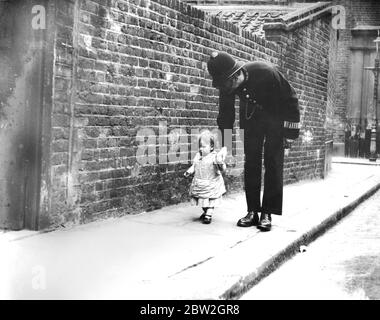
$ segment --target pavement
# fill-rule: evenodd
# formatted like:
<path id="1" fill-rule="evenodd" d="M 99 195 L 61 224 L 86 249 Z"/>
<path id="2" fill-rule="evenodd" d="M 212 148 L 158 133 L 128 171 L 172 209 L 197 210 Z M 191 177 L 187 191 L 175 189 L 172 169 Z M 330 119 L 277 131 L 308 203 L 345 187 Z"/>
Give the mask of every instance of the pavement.
<path id="1" fill-rule="evenodd" d="M 343 300 L 380 300 L 380 215 L 380 189 L 372 197 L 360 205 L 334 227 L 329 230 L 299 253 L 289 260 L 277 270 L 254 287 L 240 298 L 240 300 Z"/>
<path id="2" fill-rule="evenodd" d="M 216 210 L 211 225 L 201 224 L 198 219 L 201 213 L 200 208 L 184 203 L 145 213 L 98 221 L 83 225 L 47 232 L 22 231 L 0 232 L 0 299 L 99 299 L 160 300 L 237 299 L 250 288 L 299 251 L 300 247 L 309 243 L 332 226 L 380 188 L 380 166 L 364 159 L 355 164 L 334 157 L 331 171 L 325 179 L 302 181 L 284 187 L 284 207 L 282 216 L 273 216 L 273 226 L 271 232 L 260 232 L 256 227 L 242 228 L 236 226 L 237 220 L 246 214 L 245 196 L 243 192 L 225 196 L 223 205 Z"/>

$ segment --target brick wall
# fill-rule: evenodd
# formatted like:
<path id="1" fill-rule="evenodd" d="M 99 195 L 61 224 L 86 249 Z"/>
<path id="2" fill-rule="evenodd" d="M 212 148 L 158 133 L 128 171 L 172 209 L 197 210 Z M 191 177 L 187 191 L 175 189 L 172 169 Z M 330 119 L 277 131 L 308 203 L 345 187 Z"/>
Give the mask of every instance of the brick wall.
<path id="1" fill-rule="evenodd" d="M 368 25 L 379 26 L 380 20 L 380 2 L 375 0 L 346 0 L 346 5 L 349 9 L 349 20 L 350 26 L 354 27 L 364 25 Z"/>
<path id="2" fill-rule="evenodd" d="M 270 28 L 266 28 L 266 39 L 275 40 L 283 46 L 280 62 L 280 67 L 283 72 L 292 83 L 298 94 L 301 108 L 301 126 L 300 137 L 285 163 L 285 183 L 296 181 L 309 178 L 322 177 L 324 173 L 325 149 L 325 142 L 331 138 L 331 130 L 327 130 L 330 125 L 326 116 L 327 108 L 327 91 L 329 64 L 329 48 L 333 39 L 331 35 L 330 16 L 324 16 L 289 32 Z M 328 111 L 331 112 L 331 101 L 329 101 Z"/>
<path id="3" fill-rule="evenodd" d="M 193 129 L 216 129 L 218 93 L 212 86 L 206 67 L 207 56 L 214 50 L 224 50 L 242 60 L 262 59 L 279 66 L 292 82 L 300 97 L 302 117 L 301 136 L 285 162 L 285 183 L 322 176 L 326 118 L 329 24 L 329 19 L 316 20 L 284 36 L 286 40 L 278 44 L 241 31 L 234 25 L 208 16 L 203 12 L 175 0 L 133 0 L 127 1 L 67 0 L 57 2 L 56 19 L 56 51 L 54 85 L 54 105 L 52 117 L 51 169 L 52 189 L 50 200 L 51 211 L 48 215 L 41 217 L 43 227 L 68 223 L 77 224 L 104 217 L 135 213 L 185 201 L 188 197 L 189 182 L 182 178 L 184 170 L 189 167 L 191 156 L 186 152 L 194 143 Z M 146 143 L 152 152 L 157 151 L 156 157 L 137 157 L 141 142 L 137 136 L 142 131 L 151 135 Z M 228 191 L 242 190 L 242 174 L 228 174 L 226 178 Z M 174 148 L 178 143 L 181 153 Z M 158 159 L 168 162 L 161 165 Z M 243 164 L 240 156 L 237 164 Z M 148 161 L 143 166 L 141 159 Z"/>
<path id="4" fill-rule="evenodd" d="M 335 129 L 340 125 L 336 122 L 335 115 L 337 108 L 337 103 L 338 87 L 337 83 L 338 75 L 337 61 L 338 55 L 338 38 L 337 40 L 338 32 L 335 30 L 331 30 L 330 36 L 329 55 L 329 63 L 328 80 L 327 97 L 326 120 L 326 141 L 337 139 L 334 135 L 339 131 Z"/>
<path id="5" fill-rule="evenodd" d="M 328 138 L 328 133 L 326 129 L 327 121 L 326 113 L 327 109 L 327 92 L 329 61 L 330 33 L 330 16 L 319 19 L 289 34 L 289 41 L 288 49 L 284 55 L 285 57 L 283 67 L 289 75 L 289 79 L 293 81 L 294 86 L 299 93 L 299 98 L 302 106 L 301 117 L 302 126 L 299 153 L 293 155 L 295 164 L 290 166 L 290 172 L 300 179 L 322 177 L 324 173 L 325 149 L 325 143 Z"/>

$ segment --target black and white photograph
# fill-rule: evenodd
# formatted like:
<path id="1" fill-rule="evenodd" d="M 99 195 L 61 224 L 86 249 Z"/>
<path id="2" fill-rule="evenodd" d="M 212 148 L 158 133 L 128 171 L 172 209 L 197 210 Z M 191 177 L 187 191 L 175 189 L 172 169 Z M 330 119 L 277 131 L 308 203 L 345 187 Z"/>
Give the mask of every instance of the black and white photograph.
<path id="1" fill-rule="evenodd" d="M 219 316 L 225 319 L 239 319 L 261 300 L 380 300 L 380 57 L 380 0 L 305 1 L 301 0 L 0 0 L 0 300 L 119 300 L 141 302 L 132 310 L 138 319 L 195 318 Z"/>

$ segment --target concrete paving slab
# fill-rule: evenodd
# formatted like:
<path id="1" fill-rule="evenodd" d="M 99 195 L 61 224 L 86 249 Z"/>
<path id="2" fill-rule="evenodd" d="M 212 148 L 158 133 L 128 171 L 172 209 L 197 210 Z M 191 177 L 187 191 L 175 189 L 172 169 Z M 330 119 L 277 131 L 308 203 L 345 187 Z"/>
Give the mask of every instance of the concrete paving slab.
<path id="1" fill-rule="evenodd" d="M 380 186 L 380 167 L 334 163 L 330 175 L 324 180 L 305 181 L 284 187 L 284 216 L 273 216 L 272 232 L 264 233 L 255 228 L 240 228 L 236 226 L 237 220 L 246 212 L 244 193 L 233 194 L 225 197 L 223 206 L 217 209 L 210 225 L 204 225 L 199 222 L 200 208 L 192 206 L 188 203 L 167 207 L 152 212 L 95 222 L 71 228 L 45 233 L 23 233 L 18 237 L 9 232 L 0 234 L 0 249 L 4 258 L 0 264 L 0 298 L 13 299 L 209 299 L 223 299 L 236 298 L 249 287 L 253 285 L 291 255 L 301 244 L 305 244 L 349 211 L 351 207 L 358 203 Z"/>

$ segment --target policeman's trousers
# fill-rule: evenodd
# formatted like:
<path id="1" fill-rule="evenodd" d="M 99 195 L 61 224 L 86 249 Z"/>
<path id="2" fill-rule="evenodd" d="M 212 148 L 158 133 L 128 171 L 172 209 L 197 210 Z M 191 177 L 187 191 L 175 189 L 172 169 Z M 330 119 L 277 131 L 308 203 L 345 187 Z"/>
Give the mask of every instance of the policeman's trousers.
<path id="1" fill-rule="evenodd" d="M 283 191 L 283 164 L 284 158 L 283 135 L 283 121 L 270 117 L 267 113 L 256 113 L 253 119 L 249 120 L 247 128 L 244 131 L 244 149 L 245 155 L 244 174 L 247 208 L 249 212 L 253 211 L 258 212 L 281 215 L 282 213 Z M 264 154 L 264 174 L 263 197 L 261 203 L 262 171 L 262 162 Z"/>

